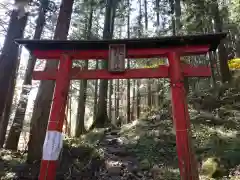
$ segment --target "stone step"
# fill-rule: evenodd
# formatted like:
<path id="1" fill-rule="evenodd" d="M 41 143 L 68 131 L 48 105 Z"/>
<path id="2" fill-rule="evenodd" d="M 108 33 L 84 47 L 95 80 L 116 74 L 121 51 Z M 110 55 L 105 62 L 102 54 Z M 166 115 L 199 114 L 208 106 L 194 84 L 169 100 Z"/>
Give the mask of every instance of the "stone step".
<path id="1" fill-rule="evenodd" d="M 108 138 L 104 140 L 103 143 L 107 145 L 122 145 L 123 144 L 123 140 L 120 138 Z"/>
<path id="2" fill-rule="evenodd" d="M 110 159 L 109 159 L 105 161 L 105 165 L 108 175 L 114 176 L 118 175 L 122 175 L 123 171 L 123 164 L 119 161 L 114 161 Z"/>
<path id="3" fill-rule="evenodd" d="M 119 146 L 115 147 L 114 146 L 110 147 L 107 147 L 106 150 L 109 154 L 114 154 L 114 155 L 122 157 L 123 156 L 129 156 L 131 154 L 127 149 L 127 148 Z"/>

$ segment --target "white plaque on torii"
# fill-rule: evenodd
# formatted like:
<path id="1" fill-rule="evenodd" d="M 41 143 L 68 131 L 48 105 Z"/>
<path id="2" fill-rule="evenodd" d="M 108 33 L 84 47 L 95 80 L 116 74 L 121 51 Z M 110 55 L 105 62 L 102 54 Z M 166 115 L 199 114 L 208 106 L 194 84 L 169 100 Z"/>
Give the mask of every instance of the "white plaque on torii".
<path id="1" fill-rule="evenodd" d="M 126 53 L 125 44 L 113 44 L 109 45 L 109 55 L 108 68 L 109 72 L 124 72 L 125 70 L 125 61 Z"/>

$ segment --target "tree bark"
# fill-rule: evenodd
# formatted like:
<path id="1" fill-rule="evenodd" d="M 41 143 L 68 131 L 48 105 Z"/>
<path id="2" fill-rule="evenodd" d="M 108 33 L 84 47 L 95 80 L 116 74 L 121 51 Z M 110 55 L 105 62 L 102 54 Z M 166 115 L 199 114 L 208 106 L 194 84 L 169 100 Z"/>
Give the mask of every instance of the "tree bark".
<path id="1" fill-rule="evenodd" d="M 140 89 L 140 85 L 141 81 L 139 80 L 137 80 L 136 91 L 137 91 L 136 94 L 137 98 L 136 96 L 136 112 L 137 114 L 136 115 L 138 120 L 140 117 L 140 113 L 141 109 L 140 106 L 141 98 Z"/>
<path id="2" fill-rule="evenodd" d="M 176 34 L 179 34 L 181 29 L 181 6 L 180 2 L 181 4 L 180 0 L 175 0 L 175 4 L 174 8 L 175 12 L 175 26 Z"/>
<path id="3" fill-rule="evenodd" d="M 39 90 L 35 102 L 31 124 L 30 137 L 28 147 L 28 155 L 27 159 L 28 163 L 32 163 L 35 161 L 41 160 L 42 152 L 42 148 L 44 141 L 47 126 L 50 112 L 53 94 L 55 83 L 52 81 L 44 81 L 40 83 Z M 56 28 L 55 30 L 54 39 L 57 40 L 63 40 L 67 39 L 70 24 L 72 11 L 74 0 L 62 0 Z M 58 62 L 53 60 L 50 61 L 47 61 L 46 68 L 44 69 L 53 68 L 58 68 Z"/>
<path id="4" fill-rule="evenodd" d="M 86 132 L 84 121 L 85 117 L 86 100 L 87 96 L 86 97 L 87 89 L 87 80 L 81 80 L 80 87 L 80 94 L 78 106 L 78 110 L 77 115 L 78 115 L 76 128 L 76 132 L 75 136 L 78 137 L 80 137 L 80 135 Z M 93 14 L 93 0 L 92 0 L 90 4 L 90 10 L 89 17 L 86 17 L 88 20 L 86 24 L 86 39 L 90 39 L 91 35 L 92 26 Z M 83 69 L 86 70 L 88 69 L 88 61 L 86 61 L 85 60 Z"/>
<path id="5" fill-rule="evenodd" d="M 148 110 L 151 110 L 152 106 L 152 90 L 151 92 L 152 86 L 151 87 L 152 81 L 152 79 L 148 79 L 147 82 L 147 100 Z M 147 66 L 150 66 L 151 64 L 149 60 L 147 63 Z"/>
<path id="6" fill-rule="evenodd" d="M 175 4 L 174 1 L 176 0 L 169 0 L 170 8 L 171 15 L 172 17 L 171 16 L 172 26 L 172 35 L 176 35 L 176 27 L 174 26 L 176 26 L 175 22 L 175 18 L 174 14 L 175 10 L 174 5 Z"/>
<path id="7" fill-rule="evenodd" d="M 152 90 L 151 85 L 151 81 L 153 80 L 149 79 L 148 78 L 147 85 L 147 91 L 148 89 L 147 100 L 148 108 L 151 109 L 152 103 L 152 95 L 151 88 Z M 145 29 L 147 32 L 148 28 L 148 17 L 147 4 L 147 0 L 144 0 L 144 8 L 145 14 L 144 12 L 145 22 Z M 146 62 L 148 63 L 147 65 L 149 66 L 150 65 L 150 61 Z"/>
<path id="8" fill-rule="evenodd" d="M 86 105 L 85 107 L 86 101 L 87 95 L 86 97 L 87 89 L 87 80 L 81 80 L 80 85 L 80 95 L 78 103 L 77 114 L 77 120 L 75 137 L 80 137 L 80 135 L 86 132 L 84 121 L 85 117 L 85 111 Z M 88 62 L 87 60 L 84 64 L 83 70 L 84 69 L 88 69 Z"/>
<path id="9" fill-rule="evenodd" d="M 160 0 L 156 0 L 156 11 L 157 21 L 156 25 L 157 23 L 157 28 L 159 31 L 160 27 L 160 4 L 159 6 Z M 159 33 L 158 31 L 157 33 Z"/>
<path id="10" fill-rule="evenodd" d="M 140 89 L 141 80 L 135 80 L 137 81 L 136 84 L 137 82 L 136 92 L 137 90 L 136 95 L 136 114 L 138 120 L 140 116 L 140 102 L 141 98 L 140 95 L 140 91 L 139 87 Z M 138 32 L 138 37 L 140 38 L 142 35 L 143 28 L 142 27 L 142 5 L 141 0 L 139 0 L 139 10 L 138 25 L 139 26 L 138 29 L 139 27 Z"/>
<path id="11" fill-rule="evenodd" d="M 130 91 L 131 86 L 130 83 L 130 79 L 127 79 L 127 122 L 128 124 L 131 120 L 131 109 L 130 105 L 131 107 Z M 130 37 L 130 12 L 131 14 L 130 9 L 131 9 L 130 4 L 130 0 L 127 1 L 128 8 L 127 23 L 127 36 L 129 40 Z M 130 62 L 128 58 L 127 61 L 127 68 L 130 69 Z"/>
<path id="12" fill-rule="evenodd" d="M 109 80 L 109 98 L 108 96 L 109 102 L 109 107 L 108 112 L 109 110 L 108 114 L 110 123 L 111 121 L 112 123 L 112 101 L 113 87 L 113 80 Z"/>
<path id="13" fill-rule="evenodd" d="M 209 52 L 209 57 L 211 71 L 212 77 L 213 88 L 214 87 L 215 89 L 216 85 L 216 78 L 215 74 L 214 59 L 213 52 Z"/>
<path id="14" fill-rule="evenodd" d="M 226 48 L 224 42 L 221 42 L 218 47 L 218 52 L 220 64 L 220 68 L 221 76 L 222 83 L 229 82 L 231 81 L 231 74 L 228 66 L 227 59 L 228 61 L 228 56 Z M 222 32 L 223 28 L 223 24 L 221 18 L 221 16 L 219 10 L 218 2 L 219 1 L 216 0 L 212 1 L 212 11 L 211 11 L 213 15 L 214 23 L 214 27 L 216 32 Z"/>
<path id="15" fill-rule="evenodd" d="M 147 9 L 148 7 L 147 0 L 144 0 L 144 7 L 145 15 L 144 13 L 145 21 L 145 30 L 148 30 L 148 13 Z"/>
<path id="16" fill-rule="evenodd" d="M 119 112 L 119 107 L 120 103 L 119 105 L 120 97 L 120 81 L 118 78 L 116 81 L 116 92 L 115 90 L 116 95 L 115 102 L 116 100 L 115 106 L 115 110 L 116 118 L 119 118 L 120 114 L 119 115 L 120 110 Z"/>
<path id="17" fill-rule="evenodd" d="M 238 37 L 237 36 L 236 43 L 236 57 L 240 58 L 238 57 L 240 57 L 240 38 Z"/>
<path id="18" fill-rule="evenodd" d="M 94 127 L 100 128 L 104 127 L 107 122 L 109 122 L 109 120 L 107 114 L 107 100 L 108 84 L 108 80 L 100 80 L 99 97 L 98 108 L 96 120 L 93 126 Z M 113 30 L 114 24 L 115 14 L 118 1 L 118 0 L 112 1 L 114 0 L 108 0 L 106 5 L 105 18 L 103 34 L 103 39 L 111 39 L 113 34 Z M 108 64 L 107 63 L 106 61 L 101 63 L 102 65 L 102 69 L 107 69 Z"/>
<path id="19" fill-rule="evenodd" d="M 29 95 L 31 89 L 29 86 L 31 85 L 32 77 L 32 73 L 35 66 L 36 60 L 37 59 L 33 56 L 32 55 L 28 61 L 28 63 L 26 73 L 23 84 L 22 91 L 20 95 L 20 99 L 18 104 L 17 107 L 16 113 L 7 139 L 5 149 L 17 150 L 19 140 L 21 132 L 22 132 L 23 124 L 27 106 L 28 100 L 28 93 Z M 45 15 L 47 11 L 48 5 L 48 0 L 44 1 L 46 2 L 43 1 L 39 9 L 39 13 L 38 18 L 36 22 L 36 27 L 33 39 L 40 39 L 42 34 L 45 23 Z"/>
<path id="20" fill-rule="evenodd" d="M 173 19 L 173 35 L 176 36 L 174 35 L 178 35 L 180 34 L 181 26 L 181 4 L 180 0 L 175 0 L 174 6 L 173 7 L 175 14 L 174 18 Z M 184 77 L 184 85 L 186 93 L 190 92 L 189 91 L 189 86 L 188 77 Z M 172 3 L 171 5 L 173 5 Z"/>
<path id="21" fill-rule="evenodd" d="M 94 95 L 94 115 L 93 120 L 96 121 L 97 112 L 97 108 L 98 96 L 98 80 L 95 80 Z M 94 69 L 98 69 L 98 59 L 96 62 L 96 68 Z"/>
<path id="22" fill-rule="evenodd" d="M 7 99 L 7 103 L 6 103 L 3 116 L 1 117 L 2 119 L 0 126 L 1 131 L 0 132 L 0 147 L 2 148 L 4 144 L 9 120 L 12 104 L 14 94 L 16 79 L 16 74 L 12 75 L 12 78 L 10 83 L 8 96 Z"/>
<path id="23" fill-rule="evenodd" d="M 11 83 L 12 79 L 12 76 L 16 74 L 18 61 L 19 61 L 18 57 L 19 47 L 20 46 L 15 43 L 15 39 L 21 39 L 23 36 L 24 31 L 28 17 L 28 15 L 24 16 L 24 17 L 19 19 L 18 16 L 18 11 L 13 10 L 15 11 L 12 11 L 6 36 L 0 57 L 0 95 L 0 117 L 2 117 L 4 112 L 5 106 L 8 100 L 9 87 Z M 4 129 L 0 129 L 0 131 L 5 131 Z M 0 119 L 0 124 L 2 120 L 3 119 Z"/>
<path id="24" fill-rule="evenodd" d="M 159 107 L 160 107 L 162 98 L 162 94 L 160 93 L 162 86 L 161 88 L 161 83 L 160 79 L 158 79 L 157 84 L 157 89 L 156 102 L 156 106 Z M 156 0 L 156 16 L 157 16 L 156 20 L 157 18 L 156 22 L 158 29 L 157 33 L 159 34 L 157 35 L 160 35 L 159 31 L 160 27 L 160 4 L 159 6 L 160 0 Z"/>
<path id="25" fill-rule="evenodd" d="M 132 91 L 133 89 L 132 102 L 132 106 L 131 119 L 134 120 L 135 120 L 136 115 L 135 114 L 135 108 L 134 107 L 136 103 L 136 90 L 135 92 L 136 86 L 136 82 L 137 81 L 133 80 L 133 83 L 132 87 L 133 85 Z"/>

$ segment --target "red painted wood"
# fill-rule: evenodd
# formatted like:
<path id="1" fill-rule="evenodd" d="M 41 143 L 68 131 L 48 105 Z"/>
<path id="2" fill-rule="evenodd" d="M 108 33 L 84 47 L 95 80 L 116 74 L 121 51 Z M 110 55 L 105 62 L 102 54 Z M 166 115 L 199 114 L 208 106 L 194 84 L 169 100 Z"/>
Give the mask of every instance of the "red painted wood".
<path id="1" fill-rule="evenodd" d="M 50 161 L 42 160 L 41 162 L 41 166 L 39 174 L 39 180 L 55 180 L 56 178 L 57 167 L 58 165 L 57 161 Z"/>
<path id="2" fill-rule="evenodd" d="M 123 73 L 111 73 L 104 69 L 100 70 L 81 70 L 81 68 L 73 68 L 71 71 L 71 79 L 75 80 L 78 79 L 128 79 L 149 78 L 167 78 L 169 73 L 168 72 L 168 66 L 163 65 L 158 68 L 140 69 L 128 69 Z M 191 77 L 207 77 L 211 76 L 211 71 L 210 67 L 206 66 L 200 66 L 196 67 L 188 65 L 183 65 L 183 68 L 184 76 Z M 36 80 L 55 80 L 57 71 L 56 69 L 49 69 L 45 71 L 34 71 L 33 74 L 33 79 Z"/>
<path id="3" fill-rule="evenodd" d="M 176 141 L 179 166 L 181 176 L 181 180 L 199 180 L 198 171 L 196 161 L 194 156 L 192 147 L 191 142 L 191 133 L 189 116 L 187 107 L 185 90 L 183 81 L 184 76 L 181 72 L 180 55 L 175 52 L 171 52 L 168 56 L 169 62 L 170 75 L 171 83 L 172 105 L 173 117 L 173 122 L 175 127 L 176 133 Z"/>
<path id="4" fill-rule="evenodd" d="M 160 66 L 162 67 L 151 69 L 143 69 L 145 68 L 139 69 L 128 69 L 123 73 L 113 73 L 107 72 L 109 71 L 105 69 L 97 70 L 83 70 L 80 68 L 73 68 L 71 72 L 71 79 L 75 79 L 73 80 L 80 79 L 125 79 L 144 78 L 153 78 L 164 77 L 168 77 L 168 66 Z M 46 71 L 34 71 L 33 74 L 33 79 L 36 80 L 55 80 L 57 71 L 56 69 L 49 69 Z"/>
<path id="5" fill-rule="evenodd" d="M 63 125 L 65 117 L 65 110 L 66 106 L 70 80 L 70 73 L 72 66 L 72 61 L 70 57 L 65 55 L 62 55 L 61 57 L 59 69 L 58 73 L 55 75 L 57 76 L 55 89 L 53 101 L 49 120 L 47 131 L 55 131 L 62 132 Z M 39 180 L 53 180 L 55 179 L 57 159 L 56 161 L 50 161 L 42 160 L 42 164 L 41 164 Z M 50 163 L 50 167 L 49 169 L 49 165 Z"/>
<path id="6" fill-rule="evenodd" d="M 186 64 L 184 64 L 183 66 L 182 64 L 183 74 L 184 76 L 189 77 L 210 77 L 212 75 L 211 70 L 212 69 L 208 66 L 200 65 L 202 66 L 194 66 Z"/>
<path id="7" fill-rule="evenodd" d="M 55 130 L 61 132 L 62 132 L 62 129 L 65 116 L 65 111 L 67 100 L 68 92 L 69 90 L 70 76 L 72 65 L 72 60 L 67 55 L 63 55 L 61 58 L 60 63 L 59 70 L 56 74 L 57 78 L 56 79 L 56 84 L 55 89 L 53 102 L 51 110 L 50 118 L 49 119 L 48 130 Z"/>
<path id="8" fill-rule="evenodd" d="M 182 55 L 191 55 L 207 53 L 209 50 L 210 45 L 204 45 L 202 46 L 187 46 L 172 48 L 165 48 L 161 49 L 157 48 L 153 49 L 127 49 L 126 52 L 126 58 L 145 58 L 162 57 L 166 57 L 168 53 L 173 51 L 178 53 Z M 55 60 L 60 58 L 61 54 L 67 54 L 72 57 L 71 58 L 76 60 L 81 59 L 81 60 L 94 59 L 107 59 L 109 54 L 109 50 L 76 50 L 68 51 L 54 50 L 56 51 L 50 50 L 36 50 L 38 51 L 33 51 L 33 54 L 36 58 L 41 59 L 45 59 L 49 60 L 51 59 Z"/>

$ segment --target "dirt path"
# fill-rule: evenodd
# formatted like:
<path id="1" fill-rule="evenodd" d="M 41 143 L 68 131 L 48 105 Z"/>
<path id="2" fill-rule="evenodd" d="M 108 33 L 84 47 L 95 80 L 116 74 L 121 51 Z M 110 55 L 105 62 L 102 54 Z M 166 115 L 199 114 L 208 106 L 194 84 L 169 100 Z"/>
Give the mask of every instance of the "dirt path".
<path id="1" fill-rule="evenodd" d="M 118 130 L 114 130 L 106 133 L 104 138 L 102 142 L 100 144 L 103 148 L 104 149 L 105 169 L 103 173 L 104 174 L 102 178 L 104 179 L 115 180 L 121 180 L 125 179 L 128 180 L 141 179 L 141 176 L 139 163 L 137 159 L 133 153 L 129 152 L 123 141 L 120 136 Z"/>

